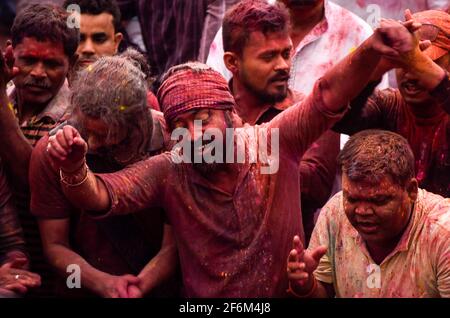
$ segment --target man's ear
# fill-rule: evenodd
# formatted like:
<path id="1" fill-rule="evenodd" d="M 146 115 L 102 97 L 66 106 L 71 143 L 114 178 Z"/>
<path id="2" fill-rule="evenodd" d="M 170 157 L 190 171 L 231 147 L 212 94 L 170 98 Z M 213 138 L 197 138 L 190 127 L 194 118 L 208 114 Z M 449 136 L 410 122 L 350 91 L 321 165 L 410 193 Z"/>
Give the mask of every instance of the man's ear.
<path id="1" fill-rule="evenodd" d="M 116 33 L 115 32 L 114 38 L 115 46 L 115 50 L 117 54 L 118 49 L 120 44 L 123 39 L 123 34 L 120 32 Z"/>
<path id="2" fill-rule="evenodd" d="M 416 178 L 412 178 L 407 182 L 406 189 L 408 193 L 408 195 L 411 201 L 415 202 L 417 200 L 418 192 L 418 182 Z"/>
<path id="3" fill-rule="evenodd" d="M 224 57 L 223 57 L 226 68 L 234 75 L 235 75 L 238 73 L 239 67 L 239 60 L 240 60 L 236 53 L 230 52 L 228 51 L 224 53 Z"/>

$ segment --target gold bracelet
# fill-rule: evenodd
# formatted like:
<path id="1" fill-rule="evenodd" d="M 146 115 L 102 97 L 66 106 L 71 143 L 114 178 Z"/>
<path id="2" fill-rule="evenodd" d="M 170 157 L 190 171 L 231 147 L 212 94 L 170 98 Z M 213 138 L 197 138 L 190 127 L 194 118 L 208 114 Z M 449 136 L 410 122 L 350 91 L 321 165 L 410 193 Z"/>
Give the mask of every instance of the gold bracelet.
<path id="1" fill-rule="evenodd" d="M 318 285 L 316 278 L 313 275 L 313 285 L 309 291 L 306 294 L 302 295 L 297 294 L 292 288 L 290 280 L 289 283 L 289 287 L 287 291 L 287 292 L 291 294 L 297 298 L 308 298 L 312 296 L 317 289 Z"/>
<path id="2" fill-rule="evenodd" d="M 85 162 L 84 162 L 83 166 L 76 170 L 79 170 L 83 168 L 85 168 L 86 169 L 85 174 L 83 178 L 80 182 L 74 184 L 67 181 L 63 174 L 63 170 L 61 168 L 60 171 L 60 182 L 69 187 L 76 187 L 82 185 L 88 178 L 89 173 L 89 169 Z M 72 174 L 75 175 L 77 174 Z"/>

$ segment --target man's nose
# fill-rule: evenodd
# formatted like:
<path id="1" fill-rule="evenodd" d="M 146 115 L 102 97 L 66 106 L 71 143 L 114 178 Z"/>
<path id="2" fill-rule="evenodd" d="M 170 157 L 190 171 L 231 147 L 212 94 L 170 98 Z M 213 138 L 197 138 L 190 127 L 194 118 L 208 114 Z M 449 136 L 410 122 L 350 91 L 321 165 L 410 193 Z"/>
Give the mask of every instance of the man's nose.
<path id="1" fill-rule="evenodd" d="M 282 71 L 289 72 L 290 68 L 290 59 L 286 59 L 282 56 L 280 55 L 277 60 L 276 62 L 275 69 L 277 71 Z"/>
<path id="2" fill-rule="evenodd" d="M 362 204 L 358 204 L 358 205 L 355 209 L 355 214 L 360 215 L 372 215 L 374 212 L 373 208 L 370 204 L 364 203 L 360 203 Z"/>
<path id="3" fill-rule="evenodd" d="M 30 74 L 32 76 L 38 78 L 43 78 L 47 77 L 46 69 L 45 68 L 42 62 L 38 62 L 33 68 Z"/>
<path id="4" fill-rule="evenodd" d="M 91 39 L 89 38 L 82 44 L 80 44 L 80 50 L 83 55 L 94 55 L 95 53 L 95 51 L 93 43 Z"/>

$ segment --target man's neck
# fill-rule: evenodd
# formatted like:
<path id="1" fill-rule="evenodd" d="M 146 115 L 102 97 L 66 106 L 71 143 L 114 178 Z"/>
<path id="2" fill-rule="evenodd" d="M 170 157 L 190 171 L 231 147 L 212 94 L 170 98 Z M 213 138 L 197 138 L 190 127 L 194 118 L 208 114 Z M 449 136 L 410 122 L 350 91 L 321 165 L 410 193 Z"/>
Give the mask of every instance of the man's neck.
<path id="1" fill-rule="evenodd" d="M 290 10 L 291 20 L 291 38 L 293 42 L 293 47 L 296 48 L 306 35 L 323 19 L 324 15 L 324 10 L 325 6 L 324 1 L 320 1 L 317 6 L 313 8 L 293 10 Z"/>
<path id="2" fill-rule="evenodd" d="M 212 183 L 214 183 L 219 188 L 228 193 L 233 194 L 236 188 L 238 182 L 239 170 L 240 172 L 239 165 L 241 164 L 235 163 L 221 163 L 221 168 L 214 171 L 203 176 L 207 179 Z"/>
<path id="3" fill-rule="evenodd" d="M 44 104 L 40 104 L 26 101 L 25 102 L 21 96 L 20 91 L 19 89 L 17 92 L 17 115 L 20 124 L 41 113 L 45 108 L 48 104 L 48 102 Z"/>
<path id="4" fill-rule="evenodd" d="M 232 84 L 232 89 L 233 95 L 235 99 L 236 105 L 236 111 L 239 116 L 245 123 L 249 123 L 251 125 L 255 125 L 260 115 L 264 108 L 270 106 L 268 103 L 263 102 L 261 99 L 247 89 L 240 81 L 233 77 Z"/>
<path id="5" fill-rule="evenodd" d="M 426 119 L 434 118 L 442 114 L 444 111 L 441 106 L 431 100 L 423 104 L 410 104 L 408 105 L 410 108 L 412 112 L 417 118 Z"/>

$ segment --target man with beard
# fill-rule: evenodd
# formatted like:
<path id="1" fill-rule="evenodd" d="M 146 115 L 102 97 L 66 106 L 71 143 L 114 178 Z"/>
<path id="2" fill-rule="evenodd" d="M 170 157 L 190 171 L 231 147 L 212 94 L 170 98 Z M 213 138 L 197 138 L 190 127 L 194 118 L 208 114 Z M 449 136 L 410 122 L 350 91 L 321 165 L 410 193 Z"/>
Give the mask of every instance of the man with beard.
<path id="1" fill-rule="evenodd" d="M 0 149 L 0 155 L 15 195 L 27 246 L 31 259 L 31 269 L 39 273 L 42 278 L 42 288 L 36 291 L 48 296 L 50 278 L 51 274 L 43 258 L 41 244 L 37 225 L 34 218 L 29 212 L 28 170 L 32 149 L 39 139 L 56 126 L 66 112 L 69 103 L 68 98 L 69 90 L 65 81 L 70 67 L 74 63 L 79 36 L 78 29 L 69 27 L 67 23 L 69 14 L 58 7 L 52 5 L 34 4 L 26 7 L 17 14 L 11 32 L 13 42 L 8 44 L 4 54 L 0 51 L 0 134 L 2 138 L 2 145 Z M 11 78 L 14 84 L 9 87 L 7 96 L 7 85 Z"/>
<path id="2" fill-rule="evenodd" d="M 424 51 L 417 50 L 412 58 L 416 59 L 416 68 L 403 67 L 396 70 L 397 80 L 399 84 L 399 89 L 377 90 L 369 98 L 353 104 L 350 112 L 335 126 L 335 130 L 344 133 L 352 134 L 364 129 L 379 128 L 396 132 L 408 139 L 415 156 L 416 177 L 420 187 L 445 197 L 450 197 L 450 117 L 449 113 L 450 107 L 448 71 L 450 71 L 450 15 L 444 11 L 430 10 L 416 13 L 411 18 L 423 25 L 418 32 L 419 40 L 431 42 L 430 46 Z M 382 63 L 388 67 L 390 63 Z"/>
<path id="3" fill-rule="evenodd" d="M 369 80 L 372 70 L 384 53 L 405 60 L 413 48 L 412 34 L 405 27 L 395 21 L 386 21 L 366 42 L 318 81 L 313 92 L 301 103 L 291 107 L 263 125 L 243 125 L 233 111 L 235 104 L 227 83 L 219 73 L 200 63 L 185 64 L 172 68 L 166 75 L 158 93 L 167 123 L 172 130 L 178 128 L 193 139 L 194 153 L 203 157 L 202 162 L 195 165 L 180 159 L 176 154 L 166 153 L 153 157 L 113 174 L 94 175 L 85 165 L 86 143 L 75 128 L 66 126 L 50 139 L 47 148 L 55 165 L 61 167 L 61 182 L 64 192 L 71 202 L 98 217 L 108 214 L 124 214 L 152 206 L 163 207 L 173 228 L 177 244 L 186 296 L 191 297 L 280 297 L 286 294 L 287 283 L 285 257 L 289 253 L 291 238 L 297 233 L 303 232 L 300 214 L 299 162 L 302 156 L 311 143 L 341 117 L 349 101 L 356 96 Z M 210 165 L 209 155 L 216 151 L 214 169 L 198 169 Z M 272 148 L 271 154 L 262 151 L 268 144 Z M 214 147 L 210 146 L 213 138 L 211 130 L 215 132 Z M 409 22 L 408 27 L 412 30 L 418 27 Z M 228 134 L 228 142 L 219 139 Z M 219 144 L 227 149 L 221 154 Z M 224 156 L 227 162 L 221 162 Z M 229 128 L 233 128 L 231 136 Z"/>
<path id="4" fill-rule="evenodd" d="M 371 27 L 361 19 L 349 11 L 327 0 L 276 0 L 285 5 L 289 11 L 291 24 L 290 35 L 293 42 L 292 65 L 290 72 L 291 77 L 289 81 L 290 88 L 306 95 L 310 93 L 316 80 L 358 46 L 373 33 Z M 220 72 L 227 79 L 231 78 L 231 74 L 224 64 L 223 32 L 219 30 L 211 45 L 208 57 L 207 64 Z M 381 84 L 383 88 L 387 87 L 387 75 Z"/>
<path id="5" fill-rule="evenodd" d="M 48 135 L 40 140 L 33 152 L 30 165 L 31 211 L 38 218 L 45 254 L 50 263 L 61 276 L 56 295 L 67 297 L 93 296 L 130 298 L 146 296 L 176 296 L 173 279 L 167 286 L 167 279 L 174 278 L 177 256 L 170 225 L 164 225 L 163 214 L 160 209 L 146 209 L 134 215 L 119 216 L 105 220 L 95 220 L 88 217 L 68 202 L 63 193 L 59 181 L 59 171 L 50 161 L 46 148 L 48 140 Z M 146 102 L 146 89 L 145 76 L 135 61 L 127 50 L 122 56 L 101 58 L 91 65 L 91 70 L 82 71 L 79 78 L 73 85 L 72 103 L 73 112 L 68 122 L 78 127 L 90 146 L 87 161 L 95 172 L 114 172 L 134 163 L 164 151 L 170 141 L 165 131 L 164 120 L 161 113 L 148 109 Z M 75 265 L 79 266 L 82 289 L 70 289 L 65 280 L 73 273 L 68 269 Z"/>
<path id="6" fill-rule="evenodd" d="M 287 10 L 279 4 L 271 5 L 263 1 L 243 1 L 226 13 L 223 23 L 224 62 L 233 75 L 230 81 L 230 89 L 236 100 L 236 112 L 245 122 L 251 125 L 260 124 L 269 121 L 280 113 L 304 98 L 302 94 L 288 88 L 288 83 L 291 65 L 292 42 L 289 35 L 289 16 Z M 330 195 L 336 172 L 336 160 L 339 150 L 339 134 L 328 130 L 320 139 L 313 143 L 303 156 L 300 165 L 301 199 L 303 223 L 305 230 L 305 237 L 308 242 L 314 226 L 314 212 L 325 204 Z"/>

